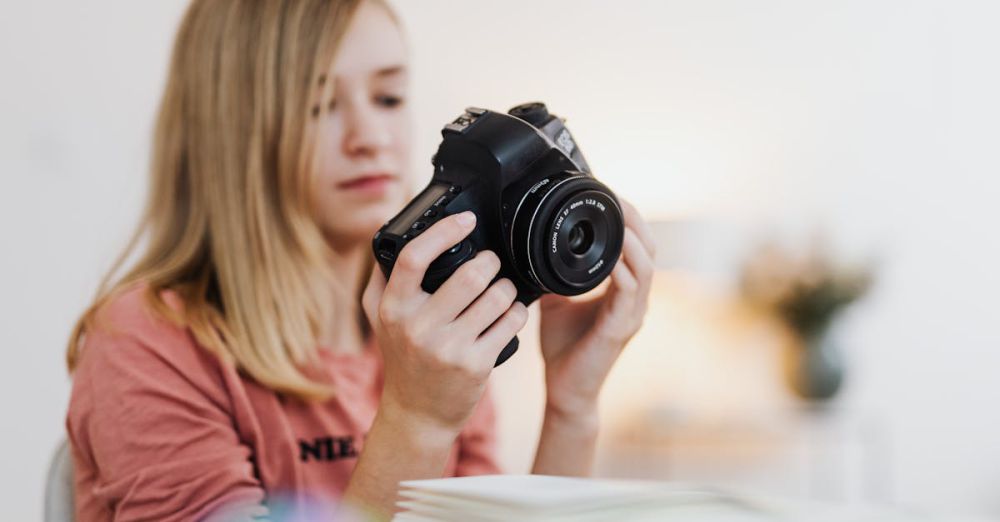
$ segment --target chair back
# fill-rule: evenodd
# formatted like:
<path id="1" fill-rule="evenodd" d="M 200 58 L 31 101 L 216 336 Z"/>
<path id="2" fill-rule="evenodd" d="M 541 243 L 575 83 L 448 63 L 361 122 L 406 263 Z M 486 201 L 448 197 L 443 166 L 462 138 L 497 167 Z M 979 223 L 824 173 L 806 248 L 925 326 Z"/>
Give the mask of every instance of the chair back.
<path id="1" fill-rule="evenodd" d="M 44 522 L 71 522 L 75 519 L 73 477 L 73 464 L 71 452 L 67 441 L 63 440 L 57 448 L 50 464 L 46 478 L 44 504 Z"/>

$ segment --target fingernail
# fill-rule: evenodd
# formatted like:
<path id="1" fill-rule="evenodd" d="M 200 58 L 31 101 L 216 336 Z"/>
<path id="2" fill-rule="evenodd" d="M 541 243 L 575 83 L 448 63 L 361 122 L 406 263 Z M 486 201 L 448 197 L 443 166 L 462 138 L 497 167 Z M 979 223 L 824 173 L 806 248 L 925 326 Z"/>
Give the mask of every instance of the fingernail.
<path id="1" fill-rule="evenodd" d="M 464 226 L 470 226 L 474 224 L 476 220 L 476 216 L 474 212 L 470 211 L 465 211 L 459 214 L 458 214 L 456 218 L 459 223 Z"/>

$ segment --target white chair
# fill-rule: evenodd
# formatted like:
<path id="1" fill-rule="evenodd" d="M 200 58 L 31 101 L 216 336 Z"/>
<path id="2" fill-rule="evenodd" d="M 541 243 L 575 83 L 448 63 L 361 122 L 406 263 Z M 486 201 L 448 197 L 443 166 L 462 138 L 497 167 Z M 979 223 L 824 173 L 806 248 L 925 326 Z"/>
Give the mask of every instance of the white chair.
<path id="1" fill-rule="evenodd" d="M 57 448 L 50 464 L 46 479 L 44 505 L 44 522 L 72 522 L 75 518 L 73 479 L 73 464 L 71 452 L 67 441 L 63 440 Z"/>

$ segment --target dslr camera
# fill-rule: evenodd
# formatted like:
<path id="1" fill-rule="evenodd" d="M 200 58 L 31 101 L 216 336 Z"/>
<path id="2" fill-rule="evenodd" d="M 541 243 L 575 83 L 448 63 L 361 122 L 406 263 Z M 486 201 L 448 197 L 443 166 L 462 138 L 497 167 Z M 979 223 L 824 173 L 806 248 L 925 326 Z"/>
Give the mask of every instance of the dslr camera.
<path id="1" fill-rule="evenodd" d="M 590 169 L 563 120 L 549 113 L 543 102 L 521 104 L 504 113 L 471 107 L 442 129 L 443 140 L 432 160 L 435 173 L 427 186 L 375 234 L 372 244 L 377 262 L 388 279 L 399 253 L 407 243 L 443 217 L 471 209 L 477 216 L 476 227 L 467 237 L 434 260 L 422 281 L 422 289 L 432 294 L 457 268 L 483 250 L 493 250 L 501 261 L 501 268 L 494 281 L 506 276 L 518 288 L 517 300 L 527 305 L 545 293 L 577 295 L 595 288 L 610 274 L 620 255 L 624 236 L 623 215 L 615 194 L 591 174 Z M 496 367 L 517 351 L 518 339 L 514 336 L 497 358 Z"/>

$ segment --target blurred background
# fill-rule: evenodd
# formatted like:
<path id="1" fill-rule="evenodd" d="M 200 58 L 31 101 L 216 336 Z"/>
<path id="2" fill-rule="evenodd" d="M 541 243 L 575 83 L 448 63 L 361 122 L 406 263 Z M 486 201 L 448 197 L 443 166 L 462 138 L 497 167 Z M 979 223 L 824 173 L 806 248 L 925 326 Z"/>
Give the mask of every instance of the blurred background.
<path id="1" fill-rule="evenodd" d="M 1000 221 L 1000 34 L 1000 4 L 984 0 L 699 1 L 488 1 L 395 0 L 412 45 L 419 174 L 428 178 L 440 128 L 470 104 L 499 110 L 537 99 L 565 118 L 598 177 L 641 210 L 656 231 L 660 254 L 649 316 L 609 378 L 603 397 L 598 475 L 711 483 L 794 498 L 1000 518 L 1000 236 L 994 229 Z M 6 4 L 0 22 L 0 174 L 0 282 L 2 421 L 0 463 L 5 519 L 40 519 L 43 477 L 52 453 L 61 438 L 70 382 L 64 370 L 63 349 L 70 327 L 126 238 L 143 203 L 150 130 L 183 0 L 150 2 L 47 0 Z M 507 472 L 528 473 L 542 420 L 544 386 L 533 321 L 517 356 L 494 373 L 503 463 Z"/>

